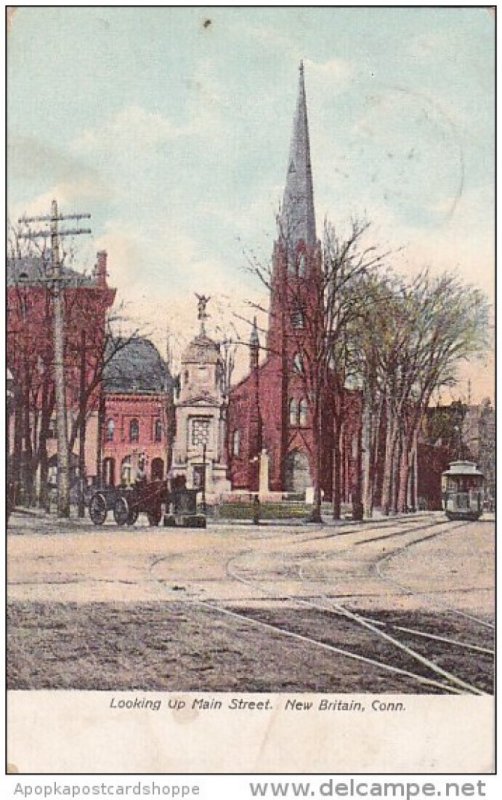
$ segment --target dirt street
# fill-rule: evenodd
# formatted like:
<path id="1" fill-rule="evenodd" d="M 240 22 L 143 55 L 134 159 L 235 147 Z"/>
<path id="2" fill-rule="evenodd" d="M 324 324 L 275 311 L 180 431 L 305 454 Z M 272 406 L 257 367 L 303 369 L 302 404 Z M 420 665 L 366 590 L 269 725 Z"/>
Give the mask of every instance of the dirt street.
<path id="1" fill-rule="evenodd" d="M 494 602 L 494 524 L 490 521 L 448 523 L 440 514 L 423 514 L 403 519 L 340 525 L 214 525 L 205 530 L 176 530 L 141 526 L 123 530 L 109 524 L 99 529 L 86 522 L 70 521 L 63 530 L 52 520 L 14 515 L 8 540 L 9 650 L 9 685 L 13 688 L 143 688 L 266 691 L 282 690 L 347 691 L 441 691 L 441 686 L 419 682 L 406 671 L 437 682 L 437 675 L 423 659 L 430 660 L 466 684 L 490 692 L 493 666 L 492 649 Z M 374 631 L 378 628 L 399 636 L 403 646 L 397 646 Z M 392 664 L 399 672 L 381 669 L 374 661 Z"/>

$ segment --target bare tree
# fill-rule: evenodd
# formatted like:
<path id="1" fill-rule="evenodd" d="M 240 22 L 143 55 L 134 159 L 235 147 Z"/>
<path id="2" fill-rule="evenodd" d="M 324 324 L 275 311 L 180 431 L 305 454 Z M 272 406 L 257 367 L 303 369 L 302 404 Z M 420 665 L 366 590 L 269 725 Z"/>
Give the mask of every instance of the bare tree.
<path id="1" fill-rule="evenodd" d="M 456 369 L 462 360 L 471 358 L 483 352 L 487 345 L 488 310 L 485 297 L 479 290 L 463 285 L 449 272 L 434 279 L 427 269 L 410 281 L 390 277 L 368 287 L 376 303 L 367 307 L 363 334 L 360 339 L 361 370 L 363 375 L 365 404 L 365 429 L 364 440 L 367 450 L 364 462 L 365 489 L 364 494 L 364 511 L 371 514 L 374 492 L 375 462 L 378 457 L 378 443 L 383 427 L 385 434 L 381 504 L 382 512 L 402 511 L 415 506 L 416 484 L 416 461 L 419 429 L 433 393 L 442 386 L 451 385 L 456 381 Z"/>
<path id="2" fill-rule="evenodd" d="M 269 318 L 272 323 L 275 315 L 283 326 L 284 335 L 278 343 L 268 341 L 268 353 L 279 357 L 282 376 L 292 388 L 299 384 L 308 403 L 309 427 L 300 425 L 299 433 L 310 456 L 313 472 L 314 497 L 312 520 L 321 520 L 322 478 L 328 467 L 323 460 L 326 449 L 333 451 L 333 516 L 339 519 L 341 512 L 341 454 L 343 427 L 348 404 L 346 381 L 355 369 L 353 348 L 349 333 L 363 317 L 363 310 L 367 302 L 363 278 L 381 268 L 386 255 L 363 243 L 370 224 L 353 219 L 348 237 L 339 235 L 331 224 L 325 223 L 323 246 L 318 248 L 309 265 L 302 264 L 301 258 L 295 270 L 265 268 L 252 257 L 248 258 L 251 271 L 274 296 L 274 308 L 269 309 Z M 287 254 L 289 245 L 281 236 L 278 246 Z M 264 306 L 252 303 L 253 309 L 264 312 Z M 287 416 L 287 409 L 283 409 L 283 416 Z"/>

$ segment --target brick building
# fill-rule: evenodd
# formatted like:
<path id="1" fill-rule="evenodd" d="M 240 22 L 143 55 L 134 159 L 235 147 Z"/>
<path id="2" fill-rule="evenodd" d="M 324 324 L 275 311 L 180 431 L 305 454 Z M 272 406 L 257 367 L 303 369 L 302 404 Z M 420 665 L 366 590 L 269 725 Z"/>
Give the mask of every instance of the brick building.
<path id="1" fill-rule="evenodd" d="M 19 489 L 18 500 L 30 503 L 37 497 L 42 500 L 48 484 L 54 484 L 57 467 L 53 367 L 54 361 L 52 327 L 53 323 L 53 307 L 50 279 L 50 255 L 44 256 L 20 256 L 7 259 L 7 363 L 12 375 L 13 402 L 9 422 L 8 451 L 9 480 Z M 70 462 L 73 484 L 77 479 L 78 465 L 84 461 L 87 475 L 96 475 L 96 456 L 98 445 L 98 410 L 101 388 L 98 376 L 105 340 L 106 316 L 115 299 L 115 289 L 109 288 L 107 280 L 107 253 L 100 251 L 92 274 L 87 275 L 69 267 L 63 266 L 65 376 L 67 391 L 68 426 L 71 452 Z M 85 436 L 81 434 L 79 418 L 84 397 Z M 82 447 L 83 459 L 79 458 Z"/>
<path id="2" fill-rule="evenodd" d="M 111 486 L 134 481 L 140 455 L 145 455 L 148 479 L 165 479 L 169 467 L 173 436 L 173 381 L 166 365 L 155 346 L 147 339 L 138 337 L 132 339 L 119 349 L 105 368 L 103 387 L 104 406 L 100 414 L 100 445 L 101 479 L 105 485 Z"/>

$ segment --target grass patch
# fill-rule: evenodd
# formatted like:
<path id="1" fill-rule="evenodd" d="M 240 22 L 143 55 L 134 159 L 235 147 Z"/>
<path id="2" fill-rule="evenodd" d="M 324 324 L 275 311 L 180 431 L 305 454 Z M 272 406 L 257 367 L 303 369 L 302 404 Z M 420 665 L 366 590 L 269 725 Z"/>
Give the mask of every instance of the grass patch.
<path id="1" fill-rule="evenodd" d="M 311 513 L 313 507 L 302 502 L 282 502 L 280 503 L 264 503 L 260 504 L 260 518 L 265 519 L 287 519 L 291 518 L 306 519 Z M 253 503 L 224 503 L 219 506 L 217 510 L 216 516 L 222 519 L 252 519 L 254 510 Z"/>

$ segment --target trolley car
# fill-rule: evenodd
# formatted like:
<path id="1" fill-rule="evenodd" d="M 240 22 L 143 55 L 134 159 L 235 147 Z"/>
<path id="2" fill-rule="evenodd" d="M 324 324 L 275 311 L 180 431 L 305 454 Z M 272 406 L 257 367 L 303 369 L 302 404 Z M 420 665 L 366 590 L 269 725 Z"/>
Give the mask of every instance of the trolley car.
<path id="1" fill-rule="evenodd" d="M 476 520 L 481 516 L 483 509 L 483 487 L 484 477 L 482 472 L 477 467 L 475 463 L 467 461 L 455 461 L 450 463 L 449 468 L 442 473 L 442 486 L 443 508 L 448 519 L 454 520 L 459 519 Z"/>

